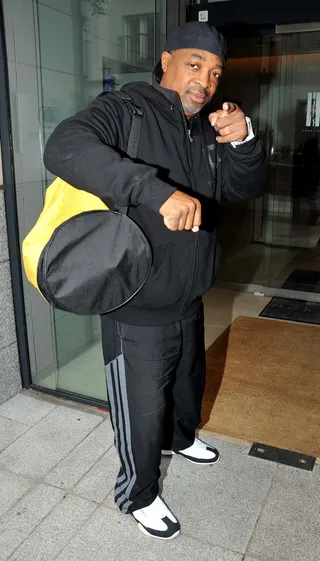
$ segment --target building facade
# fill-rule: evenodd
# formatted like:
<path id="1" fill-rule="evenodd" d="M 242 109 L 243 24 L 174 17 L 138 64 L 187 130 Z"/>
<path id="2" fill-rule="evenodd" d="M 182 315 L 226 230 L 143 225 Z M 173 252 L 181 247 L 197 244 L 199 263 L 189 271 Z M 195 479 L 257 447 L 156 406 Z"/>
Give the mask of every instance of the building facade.
<path id="1" fill-rule="evenodd" d="M 160 54 L 168 32 L 188 18 L 212 22 L 223 30 L 229 39 L 230 56 L 225 76 L 215 103 L 219 105 L 224 100 L 236 100 L 251 118 L 265 145 L 270 160 L 270 187 L 263 200 L 225 208 L 220 237 L 225 256 L 219 275 L 219 283 L 236 289 L 284 295 L 293 298 L 302 297 L 300 288 L 286 289 L 285 282 L 296 269 L 316 271 L 319 265 L 320 214 L 319 175 L 306 195 L 300 186 L 312 180 L 304 175 L 304 146 L 309 139 L 315 139 L 314 169 L 318 170 L 320 98 L 318 79 L 320 68 L 320 8 L 306 0 L 303 11 L 285 10 L 286 1 L 269 0 L 266 16 L 261 16 L 251 0 L 218 0 L 209 3 L 180 0 L 2 0 L 1 27 L 0 109 L 3 180 L 0 176 L 0 403 L 14 395 L 23 385 L 85 401 L 104 404 L 107 400 L 100 342 L 100 326 L 98 317 L 80 317 L 54 310 L 27 281 L 21 268 L 20 249 L 22 240 L 35 223 L 42 209 L 45 190 L 54 177 L 43 167 L 42 156 L 46 140 L 59 122 L 85 106 L 103 90 L 118 89 L 127 82 L 141 80 L 153 83 L 152 69 Z M 310 300 L 319 301 L 320 281 L 303 289 Z M 313 121 L 309 123 L 310 104 L 316 97 Z"/>
<path id="2" fill-rule="evenodd" d="M 104 90 L 120 89 L 127 82 L 141 80 L 151 83 L 153 67 L 158 58 L 165 41 L 168 21 L 173 29 L 184 18 L 187 2 L 171 1 L 167 10 L 166 0 L 3 0 L 1 10 L 2 71 L 1 114 L 2 155 L 5 164 L 0 184 L 0 402 L 7 400 L 23 386 L 36 386 L 53 392 L 58 391 L 84 396 L 87 401 L 91 398 L 102 402 L 107 399 L 104 381 L 104 372 L 99 344 L 100 336 L 99 318 L 78 317 L 53 310 L 29 284 L 21 267 L 20 250 L 22 240 L 35 223 L 43 205 L 45 189 L 53 178 L 44 168 L 42 161 L 43 148 L 47 138 L 60 121 L 85 106 Z"/>

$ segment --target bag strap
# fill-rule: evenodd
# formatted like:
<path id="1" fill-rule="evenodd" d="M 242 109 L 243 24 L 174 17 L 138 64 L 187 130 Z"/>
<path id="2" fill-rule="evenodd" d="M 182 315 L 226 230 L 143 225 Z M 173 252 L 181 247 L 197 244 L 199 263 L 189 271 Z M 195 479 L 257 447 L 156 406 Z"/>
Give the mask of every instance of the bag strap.
<path id="1" fill-rule="evenodd" d="M 132 116 L 132 120 L 128 143 L 127 148 L 127 153 L 130 158 L 135 159 L 137 156 L 140 136 L 143 113 L 142 109 L 136 105 L 131 97 L 127 96 L 124 92 L 120 91 L 111 92 L 116 95 L 126 104 L 128 109 Z M 128 207 L 117 207 L 117 210 L 121 213 L 126 215 L 128 211 Z"/>

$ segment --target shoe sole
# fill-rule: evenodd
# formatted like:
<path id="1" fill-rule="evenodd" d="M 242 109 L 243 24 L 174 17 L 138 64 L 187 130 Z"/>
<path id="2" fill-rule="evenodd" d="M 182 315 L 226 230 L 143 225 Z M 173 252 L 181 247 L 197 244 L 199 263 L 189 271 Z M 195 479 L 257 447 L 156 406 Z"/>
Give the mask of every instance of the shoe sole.
<path id="1" fill-rule="evenodd" d="M 162 454 L 164 456 L 180 455 L 181 456 L 185 459 L 191 463 L 198 465 L 212 465 L 218 463 L 220 459 L 220 454 L 217 459 L 206 461 L 198 461 L 195 459 L 193 460 L 188 457 L 180 452 L 181 453 L 176 453 L 173 451 L 163 451 Z"/>
<path id="2" fill-rule="evenodd" d="M 178 530 L 176 533 L 169 537 L 166 537 L 156 536 L 148 532 L 142 524 L 138 522 L 138 526 L 141 532 L 148 536 L 149 537 L 151 537 L 155 539 L 165 540 L 166 541 L 173 539 L 179 535 L 181 531 L 182 530 Z"/>

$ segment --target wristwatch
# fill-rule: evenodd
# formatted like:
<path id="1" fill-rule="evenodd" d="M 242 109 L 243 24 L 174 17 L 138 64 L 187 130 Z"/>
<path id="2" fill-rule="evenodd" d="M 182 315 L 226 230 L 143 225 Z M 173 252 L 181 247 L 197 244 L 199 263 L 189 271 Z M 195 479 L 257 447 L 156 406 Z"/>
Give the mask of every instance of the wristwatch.
<path id="1" fill-rule="evenodd" d="M 243 144 L 249 141 L 255 137 L 252 125 L 250 118 L 246 116 L 245 118 L 247 123 L 248 134 L 246 138 L 242 141 L 237 141 L 231 142 L 232 146 L 235 147 L 239 145 Z"/>

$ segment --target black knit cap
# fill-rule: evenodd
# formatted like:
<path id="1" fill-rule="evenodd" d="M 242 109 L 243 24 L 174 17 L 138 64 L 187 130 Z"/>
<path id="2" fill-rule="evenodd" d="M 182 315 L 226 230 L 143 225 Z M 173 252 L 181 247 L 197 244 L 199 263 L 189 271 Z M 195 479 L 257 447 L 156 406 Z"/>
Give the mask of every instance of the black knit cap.
<path id="1" fill-rule="evenodd" d="M 227 58 L 227 45 L 225 40 L 221 33 L 217 31 L 215 27 L 203 22 L 194 22 L 189 22 L 178 27 L 170 34 L 164 47 L 164 51 L 171 51 L 180 49 L 191 48 L 200 49 L 211 53 L 220 57 L 225 65 Z M 161 60 L 157 64 L 154 71 L 155 76 L 160 83 L 163 75 Z"/>

